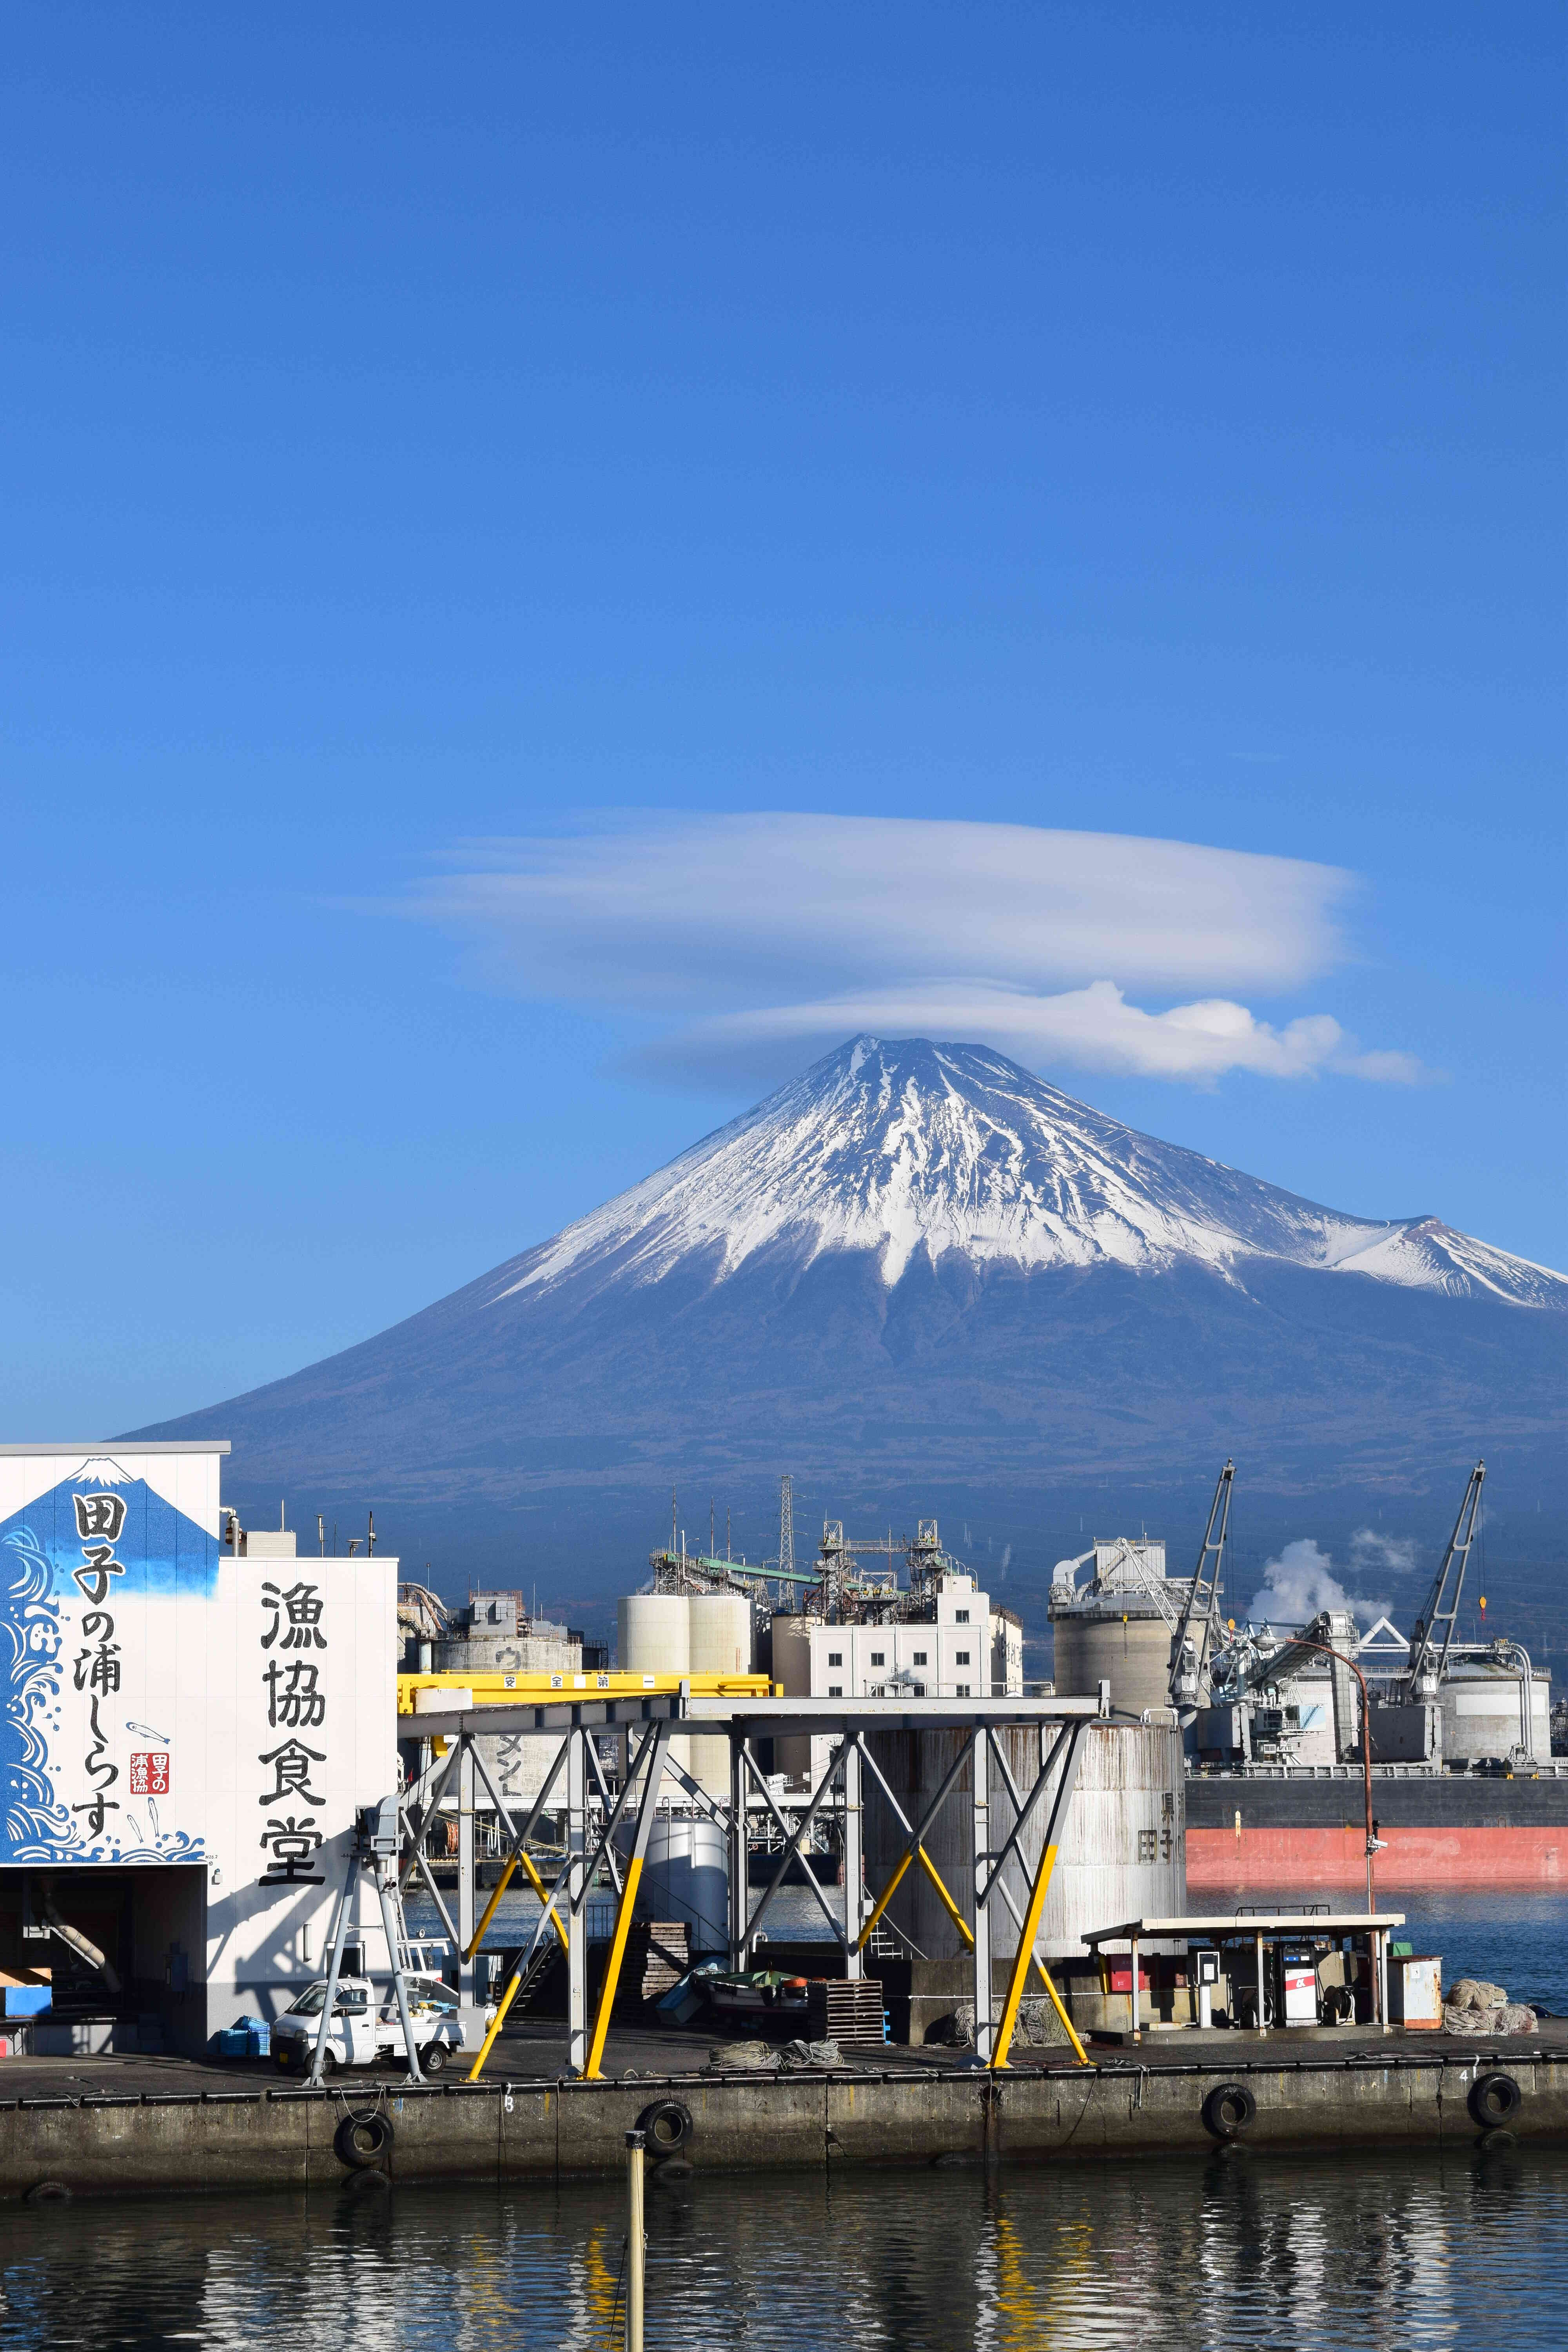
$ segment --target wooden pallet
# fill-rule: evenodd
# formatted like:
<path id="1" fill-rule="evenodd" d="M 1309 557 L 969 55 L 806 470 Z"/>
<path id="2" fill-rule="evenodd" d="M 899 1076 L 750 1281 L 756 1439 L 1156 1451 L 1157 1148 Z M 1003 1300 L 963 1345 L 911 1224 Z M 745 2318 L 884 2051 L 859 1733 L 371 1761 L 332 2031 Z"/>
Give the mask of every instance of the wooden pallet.
<path id="1" fill-rule="evenodd" d="M 633 1924 L 621 1976 L 620 1997 L 637 2003 L 656 2000 L 686 1975 L 690 1962 L 689 1925 L 685 1922 L 639 1921 Z"/>
<path id="2" fill-rule="evenodd" d="M 859 1979 L 813 1979 L 807 1990 L 808 2037 L 815 2041 L 832 2040 L 843 2045 L 883 2045 L 886 2038 L 882 1986 L 877 1979 L 866 1978 Z"/>

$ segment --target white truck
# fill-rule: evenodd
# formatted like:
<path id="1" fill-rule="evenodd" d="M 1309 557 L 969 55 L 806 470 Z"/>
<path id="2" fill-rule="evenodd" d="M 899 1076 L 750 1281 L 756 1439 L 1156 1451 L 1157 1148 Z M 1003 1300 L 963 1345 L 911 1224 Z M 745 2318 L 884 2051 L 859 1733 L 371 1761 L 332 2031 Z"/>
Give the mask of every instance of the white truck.
<path id="1" fill-rule="evenodd" d="M 407 2051 L 395 1990 L 381 2002 L 369 1978 L 344 1975 L 338 1979 L 323 2059 L 323 2072 L 405 2059 Z M 438 2074 L 466 2045 L 458 1996 L 438 1974 L 416 1974 L 405 1978 L 410 2018 L 422 2074 Z M 308 2074 L 313 2063 L 326 1993 L 326 1979 L 316 1979 L 271 2027 L 270 2047 L 279 2069 Z"/>

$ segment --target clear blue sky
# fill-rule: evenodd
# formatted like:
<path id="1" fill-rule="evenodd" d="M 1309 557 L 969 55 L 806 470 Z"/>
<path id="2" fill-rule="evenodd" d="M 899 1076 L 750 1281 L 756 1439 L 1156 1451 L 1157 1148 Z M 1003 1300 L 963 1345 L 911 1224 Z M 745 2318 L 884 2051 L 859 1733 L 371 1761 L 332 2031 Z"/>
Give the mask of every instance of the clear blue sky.
<path id="1" fill-rule="evenodd" d="M 1321 1068 L 1168 1077 L 1035 1055 L 1047 1074 L 1115 1114 L 1332 1203 L 1377 1215 L 1430 1211 L 1522 1255 L 1568 1265 L 1562 1108 L 1563 12 L 1554 5 L 635 8 L 21 5 L 9 11 L 0 153 L 5 205 L 0 673 L 5 833 L 0 1422 L 9 1438 L 108 1432 L 197 1406 L 303 1363 L 412 1311 L 641 1175 L 760 1090 L 744 1066 L 646 1049 L 705 1010 L 699 976 L 752 917 L 771 940 L 767 1001 L 813 991 L 823 918 L 805 906 L 789 974 L 793 867 L 694 870 L 678 1005 L 624 967 L 595 986 L 595 950 L 498 959 L 483 908 L 430 893 L 482 840 L 647 835 L 651 812 L 960 819 L 1168 839 L 1347 869 L 1334 946 L 1297 980 L 1215 985 L 1277 1034 L 1308 1015 L 1425 1071 L 1414 1085 Z M 1006 943 L 940 898 L 949 973 L 984 980 Z M 1154 1012 L 1194 994 L 1175 971 L 1125 980 L 1109 946 L 1102 973 Z M 913 936 L 923 888 L 900 869 Z"/>

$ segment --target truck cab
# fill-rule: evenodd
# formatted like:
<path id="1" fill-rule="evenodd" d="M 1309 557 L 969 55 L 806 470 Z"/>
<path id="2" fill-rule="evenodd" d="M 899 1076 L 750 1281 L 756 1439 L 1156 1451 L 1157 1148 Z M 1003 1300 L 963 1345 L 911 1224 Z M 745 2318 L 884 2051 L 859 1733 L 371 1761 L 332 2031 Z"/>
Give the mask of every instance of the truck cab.
<path id="1" fill-rule="evenodd" d="M 372 1980 L 357 1975 L 338 1979 L 324 2054 L 325 2072 L 405 2058 L 404 2034 L 395 1988 L 379 2002 Z M 422 2072 L 432 2075 L 442 2071 L 451 2053 L 462 2051 L 464 2039 L 457 1994 L 434 1972 L 405 1977 L 410 2019 Z M 271 2049 L 279 2070 L 308 2074 L 312 2063 L 325 2000 L 326 1979 L 319 1979 L 308 1987 L 271 2028 Z"/>

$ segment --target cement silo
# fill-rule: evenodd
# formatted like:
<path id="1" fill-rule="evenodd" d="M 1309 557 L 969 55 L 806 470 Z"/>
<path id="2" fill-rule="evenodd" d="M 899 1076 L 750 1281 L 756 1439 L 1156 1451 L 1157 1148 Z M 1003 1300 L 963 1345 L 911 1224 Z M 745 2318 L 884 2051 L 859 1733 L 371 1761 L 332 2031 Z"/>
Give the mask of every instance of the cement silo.
<path id="1" fill-rule="evenodd" d="M 692 1675 L 729 1675 L 752 1672 L 753 1633 L 752 1602 L 742 1594 L 692 1594 L 689 1600 L 689 1670 Z M 726 1805 L 730 1797 L 730 1745 L 727 1736 L 693 1737 L 689 1743 L 691 1772 L 708 1792 Z"/>
<path id="2" fill-rule="evenodd" d="M 1068 1810 L 1042 1921 L 1041 1944 L 1047 1957 L 1084 1957 L 1083 1932 L 1138 1916 L 1180 1916 L 1187 1909 L 1183 1746 L 1173 1715 L 1156 1724 L 1091 1724 L 1083 1735 L 1076 1788 Z M 876 1734 L 870 1748 L 906 1813 L 915 1821 L 969 1738 L 964 1732 Z M 973 1761 L 966 1760 L 924 1843 L 939 1874 L 967 1918 L 973 1920 Z M 889 1908 L 894 1922 L 931 1959 L 955 1956 L 961 1948 L 957 1933 L 928 1874 L 917 1866 L 907 1872 Z M 880 1891 L 903 1848 L 904 1835 L 872 1773 L 865 1776 L 867 1880 L 873 1895 Z M 1052 1727 L 1010 1727 L 997 1733 L 1016 1782 L 1026 1797 L 1054 1734 Z M 1051 1801 L 1048 1790 L 1035 1807 L 1021 1841 L 1023 1861 L 1008 1863 L 1006 1878 L 1022 1912 L 1039 1858 Z M 1005 1842 L 1016 1816 L 994 1766 L 989 1774 L 989 1845 L 994 1851 Z M 994 1955 L 1008 1957 L 1016 1949 L 1016 1927 L 1000 1896 L 990 1907 Z"/>
<path id="3" fill-rule="evenodd" d="M 1110 1683 L 1112 1706 L 1134 1714 L 1171 1705 L 1171 1652 L 1174 1617 L 1187 1588 L 1180 1581 L 1166 1579 L 1164 1543 L 1157 1538 L 1097 1538 L 1089 1553 L 1057 1564 L 1047 1612 L 1053 1629 L 1055 1649 L 1054 1685 L 1058 1696 L 1094 1697 L 1101 1681 Z M 1077 1585 L 1077 1570 L 1092 1559 L 1094 1570 L 1085 1586 Z"/>
<path id="4" fill-rule="evenodd" d="M 1095 1696 L 1101 1680 L 1110 1682 L 1112 1706 L 1131 1713 L 1169 1706 L 1172 1627 L 1155 1609 L 1125 1602 L 1091 1614 L 1052 1615 L 1055 1646 L 1054 1686 L 1058 1696 Z"/>
<path id="5" fill-rule="evenodd" d="M 617 1608 L 617 1654 L 620 1672 L 684 1678 L 691 1673 L 689 1600 L 681 1594 L 636 1594 L 620 1599 Z M 689 1739 L 683 1735 L 669 1741 L 670 1758 L 690 1771 Z"/>

